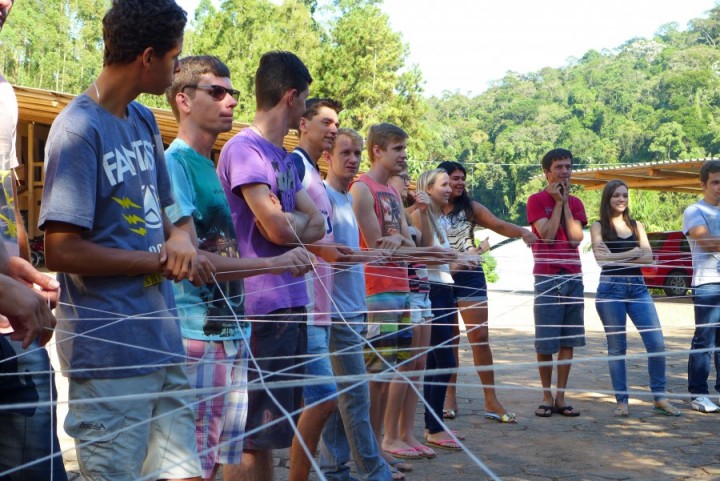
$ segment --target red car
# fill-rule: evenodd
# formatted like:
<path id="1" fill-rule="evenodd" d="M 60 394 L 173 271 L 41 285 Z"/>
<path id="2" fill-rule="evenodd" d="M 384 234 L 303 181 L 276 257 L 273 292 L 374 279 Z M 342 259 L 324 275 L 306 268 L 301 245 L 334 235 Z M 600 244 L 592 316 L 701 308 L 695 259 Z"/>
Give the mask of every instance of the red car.
<path id="1" fill-rule="evenodd" d="M 641 268 L 645 281 L 648 287 L 662 288 L 667 296 L 672 297 L 686 296 L 691 285 L 692 277 L 692 258 L 689 244 L 684 234 L 680 231 L 671 231 L 667 232 L 648 233 L 648 239 L 653 252 L 653 264 Z"/>

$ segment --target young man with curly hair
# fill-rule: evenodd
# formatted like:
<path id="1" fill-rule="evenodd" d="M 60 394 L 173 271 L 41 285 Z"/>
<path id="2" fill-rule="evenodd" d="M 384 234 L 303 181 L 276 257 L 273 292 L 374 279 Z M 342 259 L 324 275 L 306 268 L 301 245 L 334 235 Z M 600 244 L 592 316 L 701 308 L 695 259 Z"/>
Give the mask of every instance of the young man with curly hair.
<path id="1" fill-rule="evenodd" d="M 46 179 L 39 225 L 45 232 L 46 259 L 48 268 L 59 273 L 61 300 L 56 312 L 58 319 L 58 353 L 64 374 L 69 377 L 69 410 L 64 430 L 75 439 L 78 462 L 83 478 L 120 480 L 151 479 L 199 479 L 201 472 L 196 448 L 194 414 L 183 392 L 190 388 L 184 365 L 184 351 L 169 280 L 202 283 L 209 281 L 213 267 L 197 253 L 187 233 L 172 225 L 161 209 L 173 202 L 160 133 L 151 111 L 133 100 L 142 93 L 161 95 L 174 79 L 182 46 L 187 14 L 172 0 L 115 0 L 103 19 L 104 65 L 97 79 L 64 109 L 52 125 L 47 144 Z"/>

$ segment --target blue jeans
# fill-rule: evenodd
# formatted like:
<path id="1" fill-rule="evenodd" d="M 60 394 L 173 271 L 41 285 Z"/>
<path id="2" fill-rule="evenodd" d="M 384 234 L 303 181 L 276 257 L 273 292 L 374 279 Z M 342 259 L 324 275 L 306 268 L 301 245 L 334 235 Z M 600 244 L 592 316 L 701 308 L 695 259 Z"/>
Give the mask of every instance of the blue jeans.
<path id="1" fill-rule="evenodd" d="M 333 374 L 329 352 L 329 340 L 331 329 L 330 325 L 325 326 L 307 325 L 307 353 L 313 359 L 306 364 L 306 372 L 309 383 L 303 386 L 303 395 L 305 406 L 318 402 L 328 401 L 336 398 L 337 388 L 336 384 L 331 381 Z M 314 382 L 313 378 L 326 380 L 321 383 Z"/>
<path id="2" fill-rule="evenodd" d="M 696 327 L 691 346 L 692 351 L 689 356 L 688 369 L 688 389 L 690 393 L 696 396 L 709 394 L 707 381 L 710 373 L 710 359 L 713 358 L 716 371 L 715 391 L 720 392 L 720 348 L 720 337 L 717 333 L 720 325 L 720 284 L 707 284 L 695 287 L 694 299 L 695 323 Z M 695 352 L 704 349 L 711 349 L 704 352 Z"/>
<path id="3" fill-rule="evenodd" d="M 623 359 L 609 360 L 609 369 L 616 400 L 620 403 L 627 403 L 628 397 L 625 355 L 627 348 L 627 315 L 632 320 L 639 332 L 646 349 L 647 353 L 661 353 L 665 351 L 663 334 L 654 304 L 642 277 L 634 276 L 601 276 L 595 305 L 605 329 L 609 356 L 623 356 Z M 666 356 L 648 356 L 648 371 L 651 390 L 656 402 L 665 399 L 666 378 L 665 373 Z"/>
<path id="4" fill-rule="evenodd" d="M 34 406 L 33 403 L 46 403 L 58 401 L 54 378 L 46 349 L 34 343 L 26 350 L 22 349 L 20 342 L 14 341 L 7 336 L 0 336 L 0 372 L 10 376 L 0 378 L 0 477 L 3 481 L 44 480 L 67 481 L 56 428 L 57 418 L 55 405 Z M 7 409 L 2 404 L 25 404 L 30 404 L 27 408 Z M 35 460 L 49 456 L 51 452 L 55 454 L 52 460 L 30 465 Z M 6 476 L 1 473 L 25 465 L 29 466 Z"/>
<path id="5" fill-rule="evenodd" d="M 329 418 L 324 426 L 319 448 L 321 470 L 328 481 L 346 481 L 351 479 L 348 464 L 351 453 L 361 480 L 378 481 L 386 481 L 392 478 L 389 468 L 382 457 L 369 418 L 370 402 L 368 380 L 344 380 L 340 379 L 337 383 L 339 393 L 338 408 Z M 343 319 L 333 319 L 330 337 L 330 348 L 333 373 L 338 377 L 347 376 L 362 377 L 367 375 L 363 351 L 366 324 L 365 315 L 347 318 L 348 326 Z"/>
<path id="6" fill-rule="evenodd" d="M 427 372 L 437 369 L 442 370 L 452 369 L 456 367 L 452 341 L 453 335 L 453 328 L 457 318 L 457 313 L 452 284 L 431 284 L 430 297 L 435 316 L 432 321 L 430 343 L 431 349 L 427 352 L 426 374 L 424 378 L 423 393 L 426 402 L 425 417 L 425 426 L 431 435 L 445 430 L 438 420 L 442 420 L 444 402 L 448 384 L 451 376 L 450 372 L 436 374 Z"/>

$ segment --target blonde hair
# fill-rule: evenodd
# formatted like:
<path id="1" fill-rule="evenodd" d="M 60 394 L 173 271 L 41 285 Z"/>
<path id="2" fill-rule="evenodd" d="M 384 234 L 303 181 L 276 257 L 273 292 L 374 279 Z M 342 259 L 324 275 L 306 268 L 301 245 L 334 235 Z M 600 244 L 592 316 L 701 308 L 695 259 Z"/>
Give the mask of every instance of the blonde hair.
<path id="1" fill-rule="evenodd" d="M 417 191 L 428 192 L 428 189 L 434 185 L 440 175 L 448 175 L 444 169 L 437 168 L 429 171 L 423 172 L 418 178 L 416 182 L 416 187 Z M 447 233 L 440 228 L 437 221 L 437 214 L 433 205 L 431 204 L 428 210 L 428 217 L 432 228 L 439 240 L 443 243 L 448 242 Z"/>

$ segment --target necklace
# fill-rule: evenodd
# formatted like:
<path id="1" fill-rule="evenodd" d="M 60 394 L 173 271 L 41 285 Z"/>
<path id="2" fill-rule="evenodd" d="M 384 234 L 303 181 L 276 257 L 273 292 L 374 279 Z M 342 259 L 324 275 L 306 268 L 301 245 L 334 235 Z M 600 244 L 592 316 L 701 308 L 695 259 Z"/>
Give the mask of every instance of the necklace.
<path id="1" fill-rule="evenodd" d="M 95 81 L 92 84 L 92 85 L 94 88 L 96 95 L 98 104 L 100 101 L 100 93 Z"/>
<path id="2" fill-rule="evenodd" d="M 261 129 L 253 122 L 250 126 L 251 127 L 255 128 L 262 138 L 267 139 L 265 135 Z"/>

